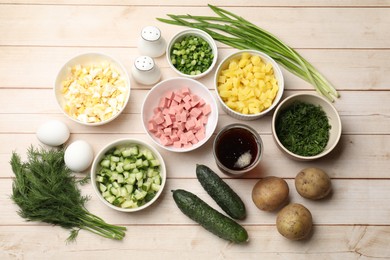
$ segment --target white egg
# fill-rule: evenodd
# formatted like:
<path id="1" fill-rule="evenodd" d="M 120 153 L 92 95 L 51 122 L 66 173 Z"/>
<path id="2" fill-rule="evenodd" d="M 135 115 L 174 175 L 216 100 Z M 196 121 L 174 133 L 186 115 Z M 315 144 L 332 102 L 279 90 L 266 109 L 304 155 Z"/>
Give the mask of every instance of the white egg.
<path id="1" fill-rule="evenodd" d="M 66 166 L 74 172 L 82 172 L 88 169 L 91 164 L 93 160 L 94 155 L 92 147 L 85 141 L 81 140 L 77 140 L 72 143 L 67 147 L 65 151 L 64 158 Z"/>
<path id="2" fill-rule="evenodd" d="M 68 139 L 70 135 L 70 132 L 67 126 L 62 122 L 58 120 L 50 120 L 41 125 L 38 129 L 36 134 L 39 141 L 47 145 L 52 146 L 59 146 L 65 143 Z"/>

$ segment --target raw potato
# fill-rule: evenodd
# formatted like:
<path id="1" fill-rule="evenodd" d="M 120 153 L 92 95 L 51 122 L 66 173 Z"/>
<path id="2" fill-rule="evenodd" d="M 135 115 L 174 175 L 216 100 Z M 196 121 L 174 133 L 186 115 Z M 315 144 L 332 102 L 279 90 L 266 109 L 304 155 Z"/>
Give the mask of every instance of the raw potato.
<path id="1" fill-rule="evenodd" d="M 273 211 L 282 206 L 287 200 L 289 193 L 289 189 L 288 185 L 285 180 L 277 177 L 271 176 L 272 177 L 267 177 L 258 181 L 255 185 L 252 191 L 252 199 L 255 205 L 260 209 L 266 211 Z"/>
<path id="2" fill-rule="evenodd" d="M 303 197 L 309 199 L 316 200 L 321 199 L 327 196 L 331 189 L 331 181 L 329 177 L 325 172 L 320 169 L 316 168 L 306 168 L 298 173 L 295 179 L 295 186 L 298 193 Z"/>
<path id="3" fill-rule="evenodd" d="M 312 216 L 310 212 L 307 208 L 300 204 L 296 203 L 293 203 L 286 206 L 278 213 L 276 223 L 277 229 L 280 234 L 287 238 L 291 240 L 299 240 L 303 239 L 308 236 L 312 228 L 313 223 L 312 220 Z"/>

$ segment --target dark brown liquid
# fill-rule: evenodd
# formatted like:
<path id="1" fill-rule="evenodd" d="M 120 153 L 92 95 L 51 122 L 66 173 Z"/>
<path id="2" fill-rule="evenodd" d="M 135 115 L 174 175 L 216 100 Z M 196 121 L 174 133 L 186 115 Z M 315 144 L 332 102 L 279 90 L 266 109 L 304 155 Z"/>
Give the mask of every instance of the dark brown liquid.
<path id="1" fill-rule="evenodd" d="M 216 144 L 216 155 L 219 161 L 226 167 L 230 169 L 237 170 L 241 170 L 246 168 L 250 166 L 255 160 L 258 154 L 258 145 L 254 135 L 246 129 L 236 128 L 232 128 L 223 133 L 219 138 Z M 236 163 L 240 157 L 242 155 L 248 152 L 249 151 L 251 155 L 251 159 L 249 164 L 242 168 L 237 167 Z"/>

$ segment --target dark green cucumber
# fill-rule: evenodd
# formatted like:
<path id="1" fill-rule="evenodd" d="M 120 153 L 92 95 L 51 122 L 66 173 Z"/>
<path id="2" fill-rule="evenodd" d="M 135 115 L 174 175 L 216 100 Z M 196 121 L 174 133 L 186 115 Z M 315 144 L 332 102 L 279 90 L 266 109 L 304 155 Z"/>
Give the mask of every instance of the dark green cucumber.
<path id="1" fill-rule="evenodd" d="M 229 185 L 207 166 L 198 164 L 196 167 L 196 174 L 198 179 L 200 183 L 206 191 L 215 201 L 227 214 L 233 218 L 241 220 L 246 217 L 246 210 L 245 205 L 239 196 L 232 189 Z"/>
<path id="2" fill-rule="evenodd" d="M 248 234 L 246 230 L 240 225 L 232 219 L 222 214 L 211 207 L 209 205 L 194 194 L 190 192 L 180 189 L 173 191 L 173 196 L 174 200 L 181 211 L 190 218 L 212 233 L 223 239 L 237 243 L 242 243 L 248 241 Z"/>

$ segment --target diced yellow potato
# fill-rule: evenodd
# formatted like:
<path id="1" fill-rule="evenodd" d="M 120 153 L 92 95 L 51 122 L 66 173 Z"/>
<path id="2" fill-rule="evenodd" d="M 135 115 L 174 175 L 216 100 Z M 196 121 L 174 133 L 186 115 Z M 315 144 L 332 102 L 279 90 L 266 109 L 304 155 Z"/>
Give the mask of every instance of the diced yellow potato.
<path id="1" fill-rule="evenodd" d="M 261 58 L 259 56 L 253 55 L 251 58 L 251 63 L 254 65 L 259 65 L 261 62 Z"/>
<path id="2" fill-rule="evenodd" d="M 240 68 L 244 68 L 249 62 L 249 60 L 245 58 L 242 58 L 242 60 L 241 58 L 238 64 L 238 65 Z"/>
<path id="3" fill-rule="evenodd" d="M 256 55 L 252 55 L 248 53 L 243 53 L 241 57 L 233 60 L 228 64 L 228 68 L 221 71 L 218 77 L 218 84 L 217 89 L 219 94 L 229 108 L 243 114 L 256 114 L 271 106 L 279 90 L 278 83 L 273 71 L 272 64 L 265 64 L 261 58 Z"/>
<path id="4" fill-rule="evenodd" d="M 243 54 L 242 52 L 241 59 L 245 59 L 249 60 L 250 59 L 252 55 L 250 53 L 244 52 Z"/>
<path id="5" fill-rule="evenodd" d="M 218 83 L 225 83 L 226 81 L 226 76 L 219 76 L 218 79 Z"/>

